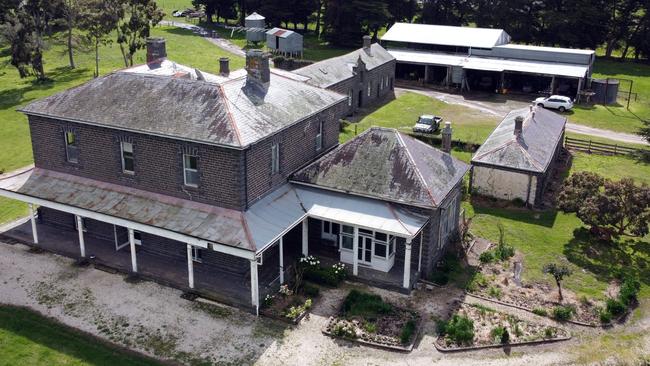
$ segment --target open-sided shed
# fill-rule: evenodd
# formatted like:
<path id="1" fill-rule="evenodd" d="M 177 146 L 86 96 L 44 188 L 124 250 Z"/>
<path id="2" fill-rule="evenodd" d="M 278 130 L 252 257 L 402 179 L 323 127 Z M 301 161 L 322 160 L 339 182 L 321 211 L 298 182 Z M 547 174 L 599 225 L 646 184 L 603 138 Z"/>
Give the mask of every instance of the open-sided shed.
<path id="1" fill-rule="evenodd" d="M 266 32 L 267 47 L 275 53 L 280 53 L 286 55 L 294 56 L 298 55 L 302 57 L 303 51 L 303 36 L 296 32 L 280 28 L 274 28 Z"/>

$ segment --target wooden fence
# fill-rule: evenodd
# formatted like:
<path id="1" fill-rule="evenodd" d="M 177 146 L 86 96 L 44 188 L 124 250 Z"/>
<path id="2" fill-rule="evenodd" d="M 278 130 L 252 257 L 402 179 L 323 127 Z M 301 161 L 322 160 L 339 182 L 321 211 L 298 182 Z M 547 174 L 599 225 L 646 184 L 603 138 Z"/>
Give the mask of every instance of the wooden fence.
<path id="1" fill-rule="evenodd" d="M 567 137 L 565 139 L 565 148 L 599 154 L 608 155 L 625 155 L 637 153 L 648 153 L 650 150 L 632 148 L 615 144 L 603 143 L 589 140 L 578 139 Z"/>

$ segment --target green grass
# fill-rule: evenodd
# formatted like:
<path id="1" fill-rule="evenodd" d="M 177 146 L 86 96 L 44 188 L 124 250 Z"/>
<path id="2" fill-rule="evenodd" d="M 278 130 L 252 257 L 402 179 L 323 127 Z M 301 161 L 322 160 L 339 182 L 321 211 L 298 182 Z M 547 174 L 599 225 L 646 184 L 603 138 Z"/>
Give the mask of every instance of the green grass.
<path id="1" fill-rule="evenodd" d="M 571 170 L 571 172 L 588 171 L 597 173 L 609 179 L 618 180 L 624 177 L 633 178 L 638 183 L 644 183 L 650 185 L 650 165 L 627 156 L 607 156 L 583 153 L 574 153 Z"/>
<path id="2" fill-rule="evenodd" d="M 423 114 L 434 114 L 443 116 L 445 121 L 452 121 L 453 139 L 467 142 L 482 143 L 492 131 L 499 122 L 498 118 L 487 116 L 479 111 L 458 105 L 445 103 L 436 99 L 415 93 L 404 93 L 391 102 L 386 104 L 370 114 L 364 117 L 357 123 L 346 126 L 340 136 L 340 141 L 344 142 L 355 136 L 355 130 L 357 134 L 373 126 L 395 128 L 403 132 L 410 132 L 418 117 Z"/>
<path id="3" fill-rule="evenodd" d="M 8 306 L 0 306 L 0 366 L 27 365 L 33 366 L 68 365 L 72 366 L 91 365 L 107 365 L 133 366 L 158 365 L 160 364 L 147 358 L 124 352 L 91 338 L 55 321 L 23 308 Z"/>
<path id="4" fill-rule="evenodd" d="M 0 132 L 0 147 L 0 171 L 10 171 L 27 165 L 33 162 L 29 130 L 26 117 L 15 110 L 30 102 L 62 91 L 92 79 L 94 68 L 94 53 L 90 50 L 75 52 L 76 70 L 68 68 L 67 57 L 63 57 L 64 47 L 53 42 L 48 42 L 48 48 L 44 55 L 46 74 L 52 81 L 38 84 L 33 78 L 20 79 L 16 69 L 9 64 L 10 56 L 7 46 L 0 46 Z M 153 29 L 153 35 L 164 37 L 167 41 L 167 50 L 169 59 L 210 72 L 217 73 L 219 68 L 218 57 L 227 56 L 231 58 L 231 66 L 233 70 L 244 66 L 243 58 L 228 53 L 189 31 L 171 27 L 158 27 Z M 100 73 L 104 74 L 124 67 L 120 51 L 118 45 L 114 44 L 100 48 Z M 25 214 L 25 205 L 0 198 L 0 223 L 6 222 Z M 144 63 L 146 51 L 142 50 L 135 55 L 134 64 Z"/>
<path id="5" fill-rule="evenodd" d="M 353 317 L 362 317 L 364 320 L 373 321 L 379 317 L 393 312 L 393 307 L 389 304 L 383 301 L 379 295 L 362 292 L 353 288 L 344 300 L 342 311 L 344 316 L 352 318 Z"/>

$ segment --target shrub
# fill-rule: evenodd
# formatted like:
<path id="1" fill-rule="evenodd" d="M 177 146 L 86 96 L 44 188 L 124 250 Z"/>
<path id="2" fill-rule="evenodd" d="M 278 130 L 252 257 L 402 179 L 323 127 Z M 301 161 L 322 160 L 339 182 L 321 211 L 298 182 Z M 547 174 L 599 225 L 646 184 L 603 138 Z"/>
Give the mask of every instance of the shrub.
<path id="1" fill-rule="evenodd" d="M 468 283 L 466 286 L 466 290 L 470 291 L 470 292 L 478 290 L 478 287 L 483 288 L 487 287 L 488 283 L 488 279 L 480 272 L 476 272 L 473 277 Z"/>
<path id="2" fill-rule="evenodd" d="M 412 319 L 408 321 L 407 322 L 403 328 L 400 335 L 400 340 L 402 344 L 408 344 L 411 340 L 416 329 L 416 322 Z"/>
<path id="3" fill-rule="evenodd" d="M 364 330 L 368 333 L 376 333 L 376 329 L 377 327 L 375 323 L 367 322 L 365 322 L 363 326 Z"/>
<path id="4" fill-rule="evenodd" d="M 304 282 L 302 287 L 302 291 L 305 296 L 307 296 L 311 298 L 315 298 L 319 296 L 320 288 L 310 283 L 309 283 Z"/>
<path id="5" fill-rule="evenodd" d="M 343 314 L 348 317 L 359 316 L 367 320 L 372 321 L 381 315 L 393 313 L 393 306 L 383 301 L 380 296 L 373 294 L 361 292 L 357 290 L 351 290 L 347 297 L 345 299 L 343 305 Z"/>
<path id="6" fill-rule="evenodd" d="M 465 344 L 470 344 L 473 342 L 474 334 L 474 325 L 472 320 L 465 316 L 456 314 L 445 324 L 445 333 L 451 340 L 460 345 Z"/>
<path id="7" fill-rule="evenodd" d="M 264 308 L 270 307 L 273 304 L 275 297 L 274 295 L 267 294 L 264 299 L 262 305 L 263 309 Z"/>
<path id="8" fill-rule="evenodd" d="M 331 267 L 320 267 L 318 262 L 301 262 L 302 267 L 303 265 L 304 271 L 303 278 L 312 282 L 330 287 L 337 287 L 346 277 L 346 273 L 342 264 L 336 264 Z"/>
<path id="9" fill-rule="evenodd" d="M 356 332 L 354 327 L 353 325 L 346 322 L 340 322 L 336 324 L 335 324 L 332 330 L 332 332 L 335 336 L 344 338 L 353 339 L 357 338 Z"/>
<path id="10" fill-rule="evenodd" d="M 285 317 L 289 318 L 290 319 L 294 319 L 296 318 L 306 311 L 311 308 L 312 304 L 312 300 L 311 299 L 307 299 L 303 305 L 291 306 L 287 311 L 285 315 Z"/>
<path id="11" fill-rule="evenodd" d="M 640 284 L 637 280 L 632 277 L 626 277 L 623 282 L 620 289 L 619 294 L 619 301 L 623 303 L 626 306 L 630 306 L 633 302 L 637 300 L 637 296 L 640 289 Z"/>
<path id="12" fill-rule="evenodd" d="M 514 249 L 512 246 L 505 244 L 499 244 L 494 250 L 494 257 L 502 261 L 505 261 L 514 256 Z"/>
<path id="13" fill-rule="evenodd" d="M 532 312 L 537 315 L 542 316 L 548 316 L 547 310 L 543 308 L 534 308 Z"/>
<path id="14" fill-rule="evenodd" d="M 614 316 L 618 316 L 623 314 L 625 312 L 626 308 L 625 304 L 619 300 L 610 298 L 606 300 L 606 310 Z"/>
<path id="15" fill-rule="evenodd" d="M 553 318 L 560 321 L 565 321 L 571 319 L 571 318 L 573 314 L 574 310 L 572 307 L 568 306 L 556 306 L 553 310 Z"/>
<path id="16" fill-rule="evenodd" d="M 519 325 L 519 323 L 514 323 L 513 331 L 517 337 L 521 337 L 523 335 L 523 331 L 521 329 Z"/>
<path id="17" fill-rule="evenodd" d="M 438 334 L 442 336 L 446 335 L 446 329 L 448 322 L 443 320 L 439 320 L 437 321 L 436 322 L 436 330 Z"/>
<path id="18" fill-rule="evenodd" d="M 494 259 L 495 259 L 493 254 L 492 251 L 486 251 L 482 253 L 481 253 L 479 257 L 479 261 L 484 264 L 490 263 L 494 261 Z"/>
<path id="19" fill-rule="evenodd" d="M 499 287 L 491 286 L 490 287 L 488 291 L 488 294 L 492 297 L 499 299 L 502 297 L 502 291 Z"/>
<path id="20" fill-rule="evenodd" d="M 494 339 L 500 341 L 502 338 L 504 333 L 507 332 L 506 328 L 503 326 L 497 326 L 493 328 L 490 333 L 493 338 Z"/>
<path id="21" fill-rule="evenodd" d="M 438 285 L 444 286 L 445 285 L 449 282 L 449 277 L 447 273 L 440 271 L 434 271 L 430 278 L 432 282 Z"/>
<path id="22" fill-rule="evenodd" d="M 554 338 L 556 334 L 555 329 L 554 329 L 550 327 L 546 327 L 544 331 L 544 337 L 548 339 L 549 338 Z"/>
<path id="23" fill-rule="evenodd" d="M 504 329 L 504 331 L 502 335 L 501 336 L 500 340 L 501 344 L 508 344 L 510 341 L 510 337 L 509 333 L 507 329 Z"/>
<path id="24" fill-rule="evenodd" d="M 612 315 L 611 312 L 605 309 L 599 308 L 597 311 L 597 313 L 599 317 L 601 323 L 606 324 L 610 323 L 612 319 Z"/>

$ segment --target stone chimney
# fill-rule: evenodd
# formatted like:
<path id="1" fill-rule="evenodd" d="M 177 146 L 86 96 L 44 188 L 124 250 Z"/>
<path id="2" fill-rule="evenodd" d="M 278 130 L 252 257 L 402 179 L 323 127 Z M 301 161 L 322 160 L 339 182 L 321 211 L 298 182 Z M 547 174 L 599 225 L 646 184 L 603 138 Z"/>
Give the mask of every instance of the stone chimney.
<path id="1" fill-rule="evenodd" d="M 229 58 L 227 57 L 221 57 L 219 60 L 219 74 L 223 76 L 228 76 L 230 72 L 229 67 Z"/>
<path id="2" fill-rule="evenodd" d="M 166 44 L 164 38 L 156 37 L 151 37 L 146 40 L 147 53 L 146 58 L 147 64 L 154 62 L 159 62 L 167 58 L 166 49 Z"/>
<path id="3" fill-rule="evenodd" d="M 514 134 L 518 136 L 521 135 L 523 128 L 524 117 L 522 116 L 517 116 L 515 119 L 515 121 Z"/>
<path id="4" fill-rule="evenodd" d="M 364 35 L 363 38 L 363 48 L 366 52 L 370 53 L 371 51 L 371 37 L 368 35 Z"/>
<path id="5" fill-rule="evenodd" d="M 442 131 L 442 150 L 447 153 L 451 152 L 452 133 L 451 122 L 446 120 L 444 129 Z"/>
<path id="6" fill-rule="evenodd" d="M 246 56 L 246 69 L 248 77 L 247 81 L 254 82 L 262 85 L 263 86 L 267 86 L 270 81 L 270 77 L 269 54 L 265 53 L 261 50 L 257 49 L 247 51 Z"/>

